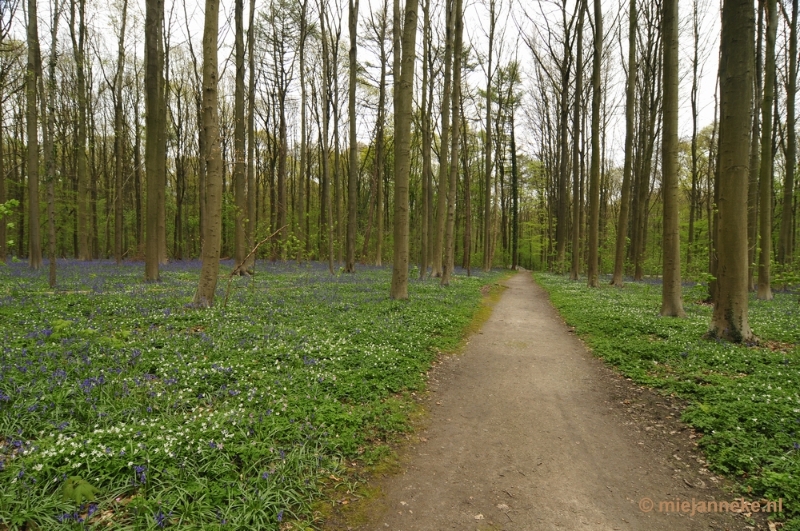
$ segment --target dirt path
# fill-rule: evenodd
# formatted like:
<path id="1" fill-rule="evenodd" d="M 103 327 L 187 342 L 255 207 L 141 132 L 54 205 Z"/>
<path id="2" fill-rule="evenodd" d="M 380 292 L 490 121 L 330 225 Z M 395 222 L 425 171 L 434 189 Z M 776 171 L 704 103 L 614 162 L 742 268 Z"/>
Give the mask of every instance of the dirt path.
<path id="1" fill-rule="evenodd" d="M 383 481 L 384 496 L 370 502 L 370 522 L 360 529 L 405 531 L 420 530 L 651 530 L 766 529 L 765 525 L 749 523 L 743 515 L 659 513 L 659 501 L 735 501 L 735 495 L 720 488 L 722 481 L 707 470 L 695 449 L 694 434 L 678 421 L 679 405 L 623 379 L 596 360 L 570 332 L 550 304 L 546 294 L 525 271 L 506 281 L 508 287 L 480 332 L 473 336 L 462 355 L 448 358 L 432 372 L 429 426 L 415 436 L 404 457 L 404 472 Z M 642 498 L 652 499 L 656 509 L 646 513 L 638 507 Z"/>

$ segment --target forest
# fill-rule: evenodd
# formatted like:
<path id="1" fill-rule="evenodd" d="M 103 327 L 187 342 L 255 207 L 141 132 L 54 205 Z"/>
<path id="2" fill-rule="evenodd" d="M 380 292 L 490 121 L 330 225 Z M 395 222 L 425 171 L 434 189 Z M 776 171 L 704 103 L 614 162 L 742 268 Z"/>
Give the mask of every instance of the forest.
<path id="1" fill-rule="evenodd" d="M 140 7 L 121 2 L 103 7 L 64 1 L 42 6 L 3 2 L 0 200 L 4 212 L 0 233 L 0 259 L 26 259 L 38 269 L 41 255 L 77 259 L 147 259 L 146 279 L 158 279 L 158 264 L 201 256 L 204 232 L 219 212 L 220 255 L 242 262 L 255 243 L 269 237 L 252 257 L 329 261 L 352 271 L 356 263 L 381 264 L 395 259 L 396 231 L 408 231 L 408 261 L 433 278 L 442 275 L 445 250 L 452 248 L 452 263 L 467 268 L 500 265 L 559 271 L 613 273 L 617 285 L 625 273 L 636 279 L 661 274 L 665 250 L 677 244 L 683 278 L 702 281 L 714 271 L 719 166 L 719 89 L 714 76 L 713 6 L 700 0 L 683 6 L 677 21 L 680 125 L 671 183 L 663 169 L 666 84 L 663 8 L 654 3 L 592 9 L 583 2 L 522 7 L 489 0 L 474 7 L 422 3 L 415 40 L 408 137 L 397 128 L 402 38 L 388 2 L 357 5 L 272 2 L 259 8 L 235 3 L 204 35 L 217 28 L 219 80 L 204 71 L 209 44 L 200 43 L 199 16 L 183 4 Z M 758 9 L 747 209 L 749 288 L 768 298 L 769 285 L 794 279 L 797 231 L 795 100 L 797 70 L 795 7 L 778 3 L 769 16 L 766 4 Z M 205 118 L 204 82 L 216 86 L 216 133 Z M 408 161 L 396 157 L 398 141 L 408 142 Z M 481 22 L 465 38 L 461 20 Z M 408 167 L 408 190 L 394 174 Z M 220 161 L 212 160 L 213 138 L 219 138 Z M 673 244 L 665 233 L 666 225 L 677 235 Z"/>
<path id="2" fill-rule="evenodd" d="M 798 0 L 632 0 L 628 1 L 394 0 L 320 0 L 146 1 L 0 0 L 0 431 L 0 476 L 10 487 L 0 492 L 0 530 L 56 527 L 314 529 L 329 515 L 319 505 L 357 489 L 359 467 L 381 466 L 397 437 L 410 432 L 428 371 L 441 353 L 460 349 L 481 324 L 511 271 L 532 270 L 563 317 L 593 351 L 631 380 L 689 400 L 684 420 L 701 433 L 712 468 L 753 492 L 800 502 L 798 444 L 793 430 L 800 383 L 795 381 L 799 276 L 796 120 Z M 753 403 L 780 381 L 786 389 L 752 409 L 753 423 L 723 405 L 752 391 Z M 785 515 L 799 527 L 798 508 Z"/>

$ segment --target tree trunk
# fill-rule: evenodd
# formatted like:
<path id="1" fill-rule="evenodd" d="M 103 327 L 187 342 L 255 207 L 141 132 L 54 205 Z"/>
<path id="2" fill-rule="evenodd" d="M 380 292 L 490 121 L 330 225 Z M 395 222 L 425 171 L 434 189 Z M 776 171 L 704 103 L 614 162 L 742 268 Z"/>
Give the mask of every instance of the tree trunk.
<path id="1" fill-rule="evenodd" d="M 454 0 L 453 15 L 454 24 L 453 57 L 453 89 L 451 101 L 452 105 L 452 123 L 449 171 L 449 186 L 447 206 L 447 214 L 445 240 L 445 257 L 441 280 L 441 286 L 449 286 L 454 267 L 455 245 L 455 211 L 457 195 L 457 187 L 459 160 L 460 137 L 459 132 L 461 100 L 461 82 L 463 38 L 463 0 Z"/>
<path id="2" fill-rule="evenodd" d="M 397 300 L 408 300 L 409 229 L 409 194 L 410 152 L 413 88 L 417 26 L 418 0 L 406 0 L 402 26 L 402 39 L 400 39 L 401 17 L 399 0 L 394 0 L 394 13 L 395 55 L 401 54 L 400 60 L 394 60 L 400 68 L 395 70 L 394 126 L 395 130 L 394 185 L 394 245 L 393 268 L 390 297 Z M 401 46 L 396 45 L 401 40 Z"/>
<path id="3" fill-rule="evenodd" d="M 207 215 L 206 231 L 202 253 L 202 264 L 198 286 L 193 302 L 196 307 L 210 307 L 213 303 L 218 278 L 221 238 L 222 194 L 222 158 L 221 154 L 218 109 L 218 65 L 217 52 L 218 36 L 219 0 L 205 0 L 205 21 L 203 39 L 203 121 L 204 133 L 207 144 L 207 170 L 206 185 Z"/>
<path id="4" fill-rule="evenodd" d="M 41 69 L 41 62 L 39 46 L 37 0 L 28 0 L 28 27 L 27 36 L 28 52 L 26 77 L 27 137 L 27 158 L 28 180 L 29 210 L 29 264 L 32 269 L 37 270 L 41 267 L 42 259 L 39 207 L 39 148 L 38 125 L 37 96 L 37 84 Z"/>
<path id="5" fill-rule="evenodd" d="M 762 63 L 764 2 L 758 2 L 757 37 L 755 59 L 754 93 L 752 115 L 752 131 L 750 145 L 748 196 L 748 285 L 749 291 L 755 291 L 755 264 L 757 256 L 758 238 L 758 214 L 760 158 L 760 105 L 763 93 L 762 80 L 763 63 Z"/>
<path id="6" fill-rule="evenodd" d="M 792 235 L 793 219 L 794 177 L 796 166 L 797 139 L 796 132 L 796 113 L 795 108 L 797 85 L 797 32 L 798 0 L 792 0 L 792 11 L 789 29 L 789 72 L 788 76 L 786 109 L 787 115 L 787 135 L 786 166 L 784 179 L 783 192 L 782 210 L 778 251 L 778 262 L 785 265 L 791 264 L 793 255 L 793 240 Z"/>
<path id="7" fill-rule="evenodd" d="M 306 64 L 305 53 L 307 33 L 307 10 L 308 0 L 303 0 L 301 4 L 299 52 L 299 60 L 301 95 L 300 109 L 301 113 L 300 122 L 300 162 L 297 210 L 298 228 L 298 240 L 297 261 L 302 262 L 308 236 L 304 226 L 306 219 L 304 189 L 302 180 L 306 174 L 308 165 L 307 128 L 307 99 L 306 76 Z"/>
<path id="8" fill-rule="evenodd" d="M 76 73 L 76 89 L 77 117 L 75 146 L 77 159 L 76 163 L 78 188 L 76 202 L 76 207 L 78 242 L 78 260 L 92 260 L 91 239 L 92 235 L 90 219 L 89 190 L 86 147 L 87 137 L 87 110 L 85 68 L 84 62 L 85 56 L 85 0 L 72 0 L 70 12 L 70 35 L 72 42 Z M 78 11 L 78 26 L 76 35 L 76 7 Z"/>
<path id="9" fill-rule="evenodd" d="M 685 317 L 682 301 L 679 229 L 678 123 L 678 86 L 679 82 L 678 59 L 678 0 L 663 0 L 662 32 L 664 41 L 663 62 L 663 103 L 662 151 L 663 241 L 663 271 L 661 316 Z"/>
<path id="10" fill-rule="evenodd" d="M 585 10 L 584 2 L 580 0 L 578 8 L 579 12 L 576 33 L 577 42 L 576 75 L 573 115 L 573 138 L 572 161 L 573 184 L 572 243 L 571 270 L 570 277 L 573 281 L 579 279 L 580 269 L 580 234 L 581 230 L 580 215 L 581 211 L 580 168 L 579 159 L 581 135 L 581 119 L 583 87 L 583 34 Z"/>
<path id="11" fill-rule="evenodd" d="M 121 18 L 120 33 L 118 43 L 118 53 L 116 73 L 114 79 L 114 138 L 115 179 L 114 210 L 115 214 L 114 225 L 114 255 L 116 263 L 121 263 L 123 255 L 123 244 L 124 222 L 123 213 L 124 167 L 124 112 L 122 96 L 125 54 L 124 46 L 127 15 L 127 0 L 123 0 Z"/>
<path id="12" fill-rule="evenodd" d="M 348 193 L 348 214 L 346 252 L 345 272 L 355 273 L 355 261 L 357 214 L 357 180 L 359 167 L 358 160 L 358 148 L 356 132 L 356 85 L 357 63 L 357 40 L 358 0 L 349 0 L 349 28 L 350 38 L 349 61 L 348 108 L 349 134 Z"/>
<path id="13" fill-rule="evenodd" d="M 737 342 L 749 341 L 753 337 L 748 323 L 747 258 L 747 208 L 748 150 L 751 125 L 750 116 L 753 100 L 753 59 L 754 21 L 753 4 L 748 0 L 724 0 L 722 7 L 722 27 L 720 56 L 726 59 L 720 62 L 720 91 L 721 95 L 719 153 L 719 228 L 717 234 L 717 250 L 718 260 L 715 303 L 710 330 L 711 335 Z"/>
<path id="14" fill-rule="evenodd" d="M 159 281 L 159 210 L 158 191 L 161 181 L 161 173 L 164 169 L 159 156 L 159 145 L 163 138 L 160 133 L 161 127 L 159 122 L 163 120 L 161 101 L 162 97 L 163 71 L 160 52 L 161 32 L 164 15 L 164 0 L 147 0 L 145 20 L 145 87 L 146 125 L 145 160 L 147 193 L 146 198 L 145 265 L 145 281 Z"/>
<path id="15" fill-rule="evenodd" d="M 235 0 L 234 5 L 235 33 L 235 43 L 234 47 L 235 63 L 234 114 L 234 133 L 233 180 L 235 211 L 234 234 L 234 261 L 237 267 L 242 264 L 249 251 L 246 247 L 245 229 L 247 214 L 246 181 L 247 177 L 245 145 L 245 106 L 244 102 L 245 78 L 245 54 L 243 20 L 244 0 Z M 242 267 L 236 270 L 241 275 L 246 274 L 246 269 Z"/>
<path id="16" fill-rule="evenodd" d="M 485 107 L 486 117 L 484 155 L 485 159 L 484 180 L 484 201 L 483 260 L 483 270 L 488 271 L 492 269 L 491 241 L 491 210 L 492 158 L 492 126 L 491 122 L 492 96 L 491 92 L 492 86 L 492 66 L 494 37 L 496 22 L 496 0 L 489 0 L 490 20 L 487 62 L 487 79 L 485 101 Z"/>
<path id="17" fill-rule="evenodd" d="M 629 8 L 628 63 L 628 69 L 626 87 L 626 128 L 624 162 L 619 217 L 617 229 L 617 238 L 615 248 L 615 261 L 613 277 L 611 284 L 615 286 L 622 287 L 624 283 L 623 278 L 625 254 L 625 249 L 627 241 L 629 212 L 633 163 L 633 147 L 635 119 L 636 80 L 638 65 L 636 54 L 636 41 L 637 13 L 636 0 L 631 0 Z"/>
<path id="18" fill-rule="evenodd" d="M 379 42 L 380 58 L 380 69 L 379 94 L 377 114 L 376 149 L 376 155 L 375 159 L 376 169 L 376 211 L 377 215 L 376 226 L 376 243 L 375 266 L 381 266 L 382 262 L 384 227 L 384 186 L 383 188 L 385 159 L 386 81 L 386 68 L 388 60 L 386 46 L 386 42 L 388 19 L 388 2 L 384 0 L 380 28 Z M 425 267 L 423 266 L 420 273 L 423 274 Z M 425 223 L 423 219 L 423 232 L 425 229 Z M 425 85 L 423 81 L 423 92 L 425 92 Z M 427 158 L 430 160 L 430 151 Z M 423 188 L 423 197 L 425 192 Z"/>
<path id="19" fill-rule="evenodd" d="M 777 25 L 777 0 L 767 0 L 765 6 L 767 19 L 766 26 L 765 72 L 764 89 L 761 111 L 762 120 L 761 141 L 761 156 L 759 178 L 759 252 L 757 299 L 770 300 L 774 297 L 771 290 L 770 269 L 770 263 L 772 252 L 772 187 L 773 177 L 772 173 L 773 163 L 772 151 L 773 115 L 776 70 L 775 59 L 775 45 Z"/>
<path id="20" fill-rule="evenodd" d="M 600 129 L 601 67 L 603 36 L 602 11 L 601 0 L 594 0 L 594 52 L 593 56 L 592 91 L 591 160 L 589 195 L 589 247 L 587 273 L 589 287 L 598 287 L 598 250 L 599 242 L 600 158 Z"/>
<path id="21" fill-rule="evenodd" d="M 441 138 L 439 154 L 438 185 L 436 216 L 434 235 L 433 252 L 431 259 L 432 267 L 431 277 L 441 277 L 443 270 L 443 256 L 446 218 L 447 210 L 447 195 L 449 187 L 449 174 L 448 167 L 449 163 L 450 135 L 451 128 L 450 113 L 452 90 L 452 65 L 454 30 L 454 0 L 446 0 L 446 29 L 444 61 L 444 76 L 441 106 Z"/>
<path id="22" fill-rule="evenodd" d="M 254 51 L 255 37 L 254 33 L 255 29 L 254 19 L 255 15 L 255 0 L 250 0 L 247 49 L 248 47 L 248 66 L 249 70 L 247 120 L 247 204 L 246 243 L 247 249 L 254 249 L 255 241 L 257 210 L 256 206 L 257 190 L 255 172 L 255 146 L 256 142 L 255 133 L 255 58 Z M 245 270 L 254 271 L 256 256 L 254 252 L 245 265 Z"/>

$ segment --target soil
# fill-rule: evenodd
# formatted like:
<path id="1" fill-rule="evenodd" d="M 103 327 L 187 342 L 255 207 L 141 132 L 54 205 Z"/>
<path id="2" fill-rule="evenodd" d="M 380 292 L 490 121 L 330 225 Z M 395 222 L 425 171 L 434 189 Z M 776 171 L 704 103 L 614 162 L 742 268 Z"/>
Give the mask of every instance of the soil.
<path id="1" fill-rule="evenodd" d="M 442 359 L 429 374 L 429 391 L 424 398 L 429 411 L 425 424 L 412 434 L 400 454 L 400 472 L 373 478 L 372 495 L 328 520 L 325 529 L 416 531 L 465 530 L 644 530 L 651 531 L 776 529 L 759 513 L 736 514 L 680 511 L 681 503 L 740 500 L 727 481 L 710 472 L 697 445 L 699 435 L 680 421 L 681 401 L 634 384 L 593 356 L 554 310 L 545 291 L 524 271 L 505 281 L 507 287 L 484 326 L 470 338 L 462 353 Z M 659 511 L 660 502 L 677 502 L 672 512 L 665 503 Z"/>

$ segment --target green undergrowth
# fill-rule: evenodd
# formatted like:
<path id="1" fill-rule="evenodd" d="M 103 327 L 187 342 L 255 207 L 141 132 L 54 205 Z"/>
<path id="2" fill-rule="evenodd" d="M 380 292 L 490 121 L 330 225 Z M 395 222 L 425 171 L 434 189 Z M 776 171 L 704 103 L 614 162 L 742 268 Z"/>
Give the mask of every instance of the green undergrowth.
<path id="1" fill-rule="evenodd" d="M 709 326 L 712 307 L 701 302 L 708 293 L 703 285 L 684 289 L 685 319 L 659 317 L 661 285 L 629 281 L 622 290 L 604 283 L 599 289 L 587 289 L 585 282 L 573 282 L 564 277 L 547 274 L 535 274 L 535 278 L 549 293 L 553 304 L 597 356 L 616 367 L 626 376 L 639 383 L 654 387 L 688 400 L 690 405 L 683 412 L 683 420 L 703 433 L 700 443 L 713 470 L 736 479 L 743 492 L 776 500 L 782 498 L 787 520 L 785 529 L 800 530 L 800 345 L 800 305 L 797 294 L 777 292 L 773 301 L 750 300 L 749 316 L 751 327 L 760 340 L 758 346 L 750 347 L 704 338 Z"/>
<path id="2" fill-rule="evenodd" d="M 410 282 L 408 302 L 388 299 L 391 269 L 361 267 L 355 275 L 330 275 L 324 266 L 258 263 L 255 277 L 234 279 L 227 306 L 198 311 L 188 306 L 197 283 L 199 263 L 174 263 L 163 268 L 160 283 L 142 283 L 143 264 L 59 262 L 59 287 L 48 289 L 46 271 L 32 273 L 22 263 L 0 268 L 0 485 L 0 529 L 313 529 L 313 505 L 338 482 L 346 485 L 348 462 L 379 463 L 386 460 L 388 439 L 410 429 L 408 394 L 423 390 L 426 372 L 439 351 L 456 349 L 480 305 L 482 287 L 495 281 L 500 275 L 455 276 L 449 288 L 441 288 L 435 280 Z M 227 282 L 219 282 L 218 301 L 223 299 Z"/>

